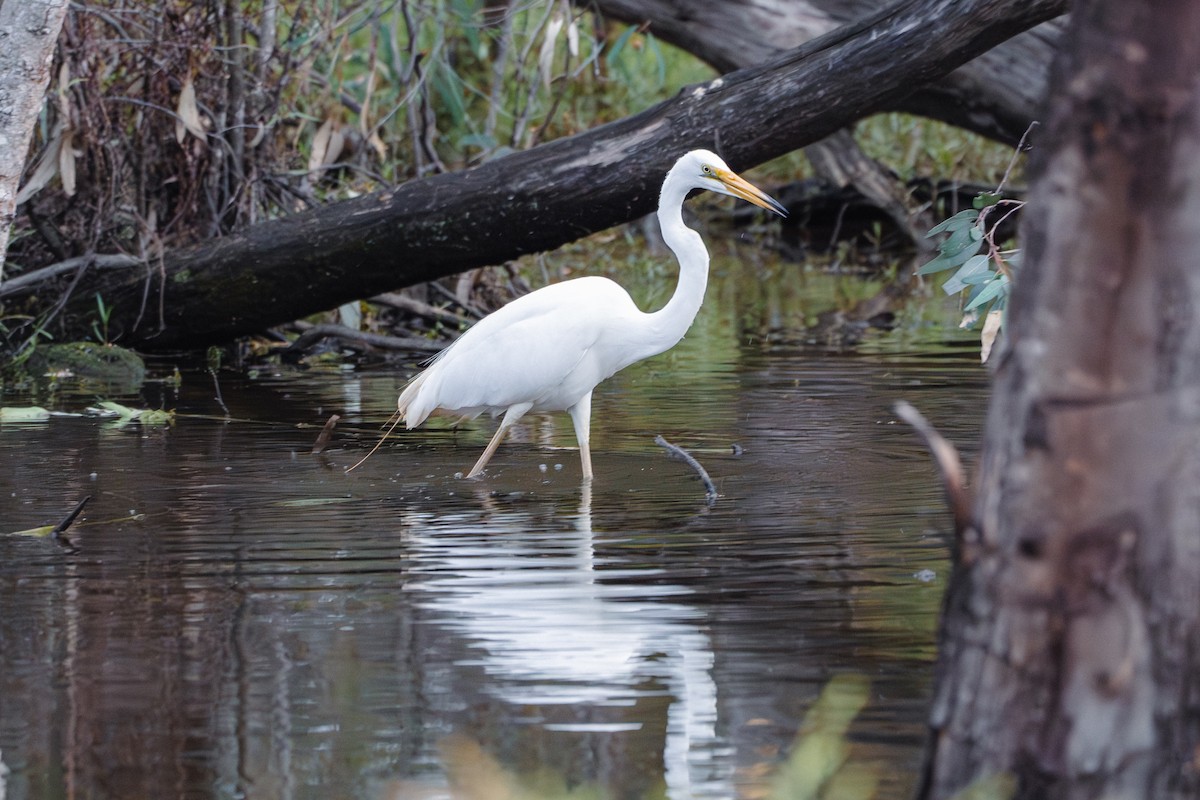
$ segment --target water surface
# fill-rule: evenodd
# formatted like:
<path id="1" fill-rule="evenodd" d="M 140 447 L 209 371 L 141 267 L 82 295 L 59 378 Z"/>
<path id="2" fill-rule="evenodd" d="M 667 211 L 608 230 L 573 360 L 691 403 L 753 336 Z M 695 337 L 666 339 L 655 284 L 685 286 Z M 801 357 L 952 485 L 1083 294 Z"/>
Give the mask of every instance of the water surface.
<path id="1" fill-rule="evenodd" d="M 186 370 L 179 389 L 153 383 L 121 402 L 176 409 L 172 427 L 119 426 L 87 415 L 0 428 L 0 534 L 57 521 L 85 494 L 92 498 L 66 546 L 46 538 L 0 535 L 0 782 L 12 798 L 414 798 L 503 796 L 498 788 L 519 785 L 524 797 L 764 798 L 806 711 L 832 676 L 852 672 L 869 679 L 868 704 L 851 729 L 852 759 L 877 775 L 877 798 L 906 797 L 920 762 L 938 604 L 946 576 L 945 516 L 933 466 L 890 405 L 908 398 L 969 454 L 978 440 L 987 382 L 971 341 L 940 326 L 912 322 L 845 351 L 809 346 L 797 332 L 809 278 L 780 273 L 755 284 L 723 277 L 718 263 L 708 305 L 692 334 L 673 353 L 628 369 L 597 390 L 593 413 L 594 485 L 584 489 L 568 418 L 533 417 L 502 447 L 482 481 L 460 480 L 492 433 L 490 423 L 397 434 L 356 472 L 344 472 L 370 448 L 408 373 L 401 368 L 282 368 L 219 375 L 227 421 L 207 372 Z M 653 444 L 656 433 L 692 451 L 710 472 L 722 496 L 710 507 L 694 474 Z M 331 412 L 343 417 L 328 451 L 310 454 L 318 430 Z M 65 394 L 59 407 L 79 411 L 90 398 Z"/>

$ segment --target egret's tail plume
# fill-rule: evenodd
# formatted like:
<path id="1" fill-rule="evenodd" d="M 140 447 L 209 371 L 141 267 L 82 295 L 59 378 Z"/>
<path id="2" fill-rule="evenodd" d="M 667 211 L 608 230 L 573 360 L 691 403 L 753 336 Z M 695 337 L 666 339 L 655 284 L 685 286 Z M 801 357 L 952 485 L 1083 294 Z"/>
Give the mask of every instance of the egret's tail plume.
<path id="1" fill-rule="evenodd" d="M 405 423 L 407 428 L 411 429 L 421 424 L 429 415 L 433 409 L 426 407 L 429 403 L 416 402 L 414 408 L 414 402 L 419 400 L 420 391 L 426 379 L 431 374 L 428 368 L 412 379 L 399 395 L 397 405 L 397 412 Z"/>
<path id="2" fill-rule="evenodd" d="M 402 418 L 401 411 L 396 411 L 389 419 L 390 424 L 382 435 L 379 440 L 366 455 L 353 465 L 345 470 L 347 474 L 355 469 L 367 460 L 382 444 L 400 422 Z"/>

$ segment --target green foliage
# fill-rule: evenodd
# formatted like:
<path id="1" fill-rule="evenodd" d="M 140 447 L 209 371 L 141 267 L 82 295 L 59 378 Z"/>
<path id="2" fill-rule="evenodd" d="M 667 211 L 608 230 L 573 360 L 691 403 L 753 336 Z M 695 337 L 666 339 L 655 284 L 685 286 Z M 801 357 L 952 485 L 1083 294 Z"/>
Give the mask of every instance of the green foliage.
<path id="1" fill-rule="evenodd" d="M 855 138 L 867 155 L 887 165 L 905 181 L 924 176 L 935 176 L 941 179 L 994 185 L 1000 181 L 1013 156 L 1011 149 L 973 133 L 941 122 L 898 112 L 873 115 L 855 125 Z"/>
<path id="2" fill-rule="evenodd" d="M 102 344 L 110 344 L 109 331 L 109 321 L 113 309 L 105 304 L 101 295 L 96 293 L 95 298 L 97 306 L 97 319 L 92 322 L 92 330 L 96 341 Z"/>
<path id="3" fill-rule="evenodd" d="M 1017 201 L 1005 200 L 999 192 L 980 193 L 974 200 L 972 208 L 961 211 L 940 223 L 929 231 L 929 236 L 946 235 L 939 245 L 937 256 L 920 268 L 917 274 L 926 275 L 955 270 L 941 287 L 948 295 L 963 294 L 963 327 L 972 326 L 982 318 L 986 321 L 981 335 L 982 359 L 986 361 L 995 338 L 1002 326 L 1010 292 L 1013 269 L 1019 266 L 1020 252 L 1002 249 L 995 243 L 995 228 L 1003 218 L 990 224 L 991 212 L 1007 206 L 1010 214 L 1023 204 Z"/>
<path id="4" fill-rule="evenodd" d="M 816 703 L 809 709 L 788 759 L 775 776 L 770 796 L 771 800 L 820 800 L 837 797 L 846 800 L 865 800 L 874 796 L 878 778 L 877 770 L 871 765 L 850 760 L 850 744 L 846 738 L 847 730 L 869 698 L 869 681 L 862 675 L 845 674 L 833 677 L 826 685 Z"/>

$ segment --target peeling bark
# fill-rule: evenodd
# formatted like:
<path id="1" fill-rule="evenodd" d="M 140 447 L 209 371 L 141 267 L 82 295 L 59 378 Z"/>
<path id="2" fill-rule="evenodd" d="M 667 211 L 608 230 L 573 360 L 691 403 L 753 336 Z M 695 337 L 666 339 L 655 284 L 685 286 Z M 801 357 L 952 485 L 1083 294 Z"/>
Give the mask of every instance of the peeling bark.
<path id="1" fill-rule="evenodd" d="M 946 600 L 930 750 L 922 798 L 944 798 L 987 776 L 1010 775 L 1019 798 L 1192 798 L 1200 796 L 1200 445 L 1200 273 L 1195 262 L 1200 243 L 1200 6 L 1186 0 L 1101 0 L 1075 6 L 1022 224 L 1025 265 L 1015 285 L 984 445 L 979 492 Z"/>
<path id="2" fill-rule="evenodd" d="M 15 213 L 17 192 L 34 126 L 45 96 L 55 44 L 67 10 L 67 0 L 4 0 L 0 7 L 0 282 L 3 282 L 3 270 L 10 232 Z"/>

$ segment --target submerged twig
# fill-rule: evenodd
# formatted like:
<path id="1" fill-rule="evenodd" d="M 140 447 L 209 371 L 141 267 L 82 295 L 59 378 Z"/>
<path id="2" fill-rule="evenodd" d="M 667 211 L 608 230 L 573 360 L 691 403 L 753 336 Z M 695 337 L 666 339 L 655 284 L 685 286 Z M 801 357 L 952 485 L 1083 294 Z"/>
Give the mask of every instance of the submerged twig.
<path id="1" fill-rule="evenodd" d="M 691 467 L 698 475 L 705 486 L 706 502 L 710 505 L 714 504 L 719 496 L 716 488 L 708 473 L 700 463 L 684 449 L 667 441 L 660 435 L 655 436 L 655 443 L 667 450 L 671 458 L 682 461 Z"/>
<path id="2" fill-rule="evenodd" d="M 230 412 L 223 399 L 218 377 L 216 369 L 209 368 L 209 372 L 213 379 L 215 392 L 215 399 L 223 411 L 224 411 L 226 420 L 230 419 Z"/>
<path id="3" fill-rule="evenodd" d="M 318 436 L 313 446 L 311 453 L 317 455 L 323 452 L 328 445 L 333 431 L 337 423 L 340 419 L 340 415 L 332 414 L 325 424 L 321 432 Z"/>
<path id="4" fill-rule="evenodd" d="M 956 535 L 961 535 L 970 525 L 970 499 L 965 483 L 963 467 L 957 449 L 947 440 L 908 402 L 902 400 L 895 403 L 893 408 L 897 416 L 913 428 L 929 450 L 940 473 L 947 504 L 953 516 Z"/>
<path id="5" fill-rule="evenodd" d="M 90 500 L 91 496 L 89 495 L 80 500 L 73 510 L 55 526 L 49 534 L 53 537 L 57 537 L 65 532 L 82 511 L 85 506 Z"/>

